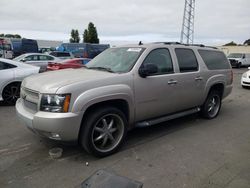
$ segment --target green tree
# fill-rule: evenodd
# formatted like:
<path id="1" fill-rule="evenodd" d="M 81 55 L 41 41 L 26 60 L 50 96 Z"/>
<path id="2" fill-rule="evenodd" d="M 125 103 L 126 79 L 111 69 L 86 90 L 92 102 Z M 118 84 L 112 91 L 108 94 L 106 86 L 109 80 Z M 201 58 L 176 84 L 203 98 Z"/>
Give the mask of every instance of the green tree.
<path id="1" fill-rule="evenodd" d="M 0 37 L 13 38 L 23 38 L 18 34 L 0 34 Z"/>
<path id="2" fill-rule="evenodd" d="M 91 21 L 88 25 L 88 29 L 85 29 L 84 31 L 83 38 L 83 42 L 92 43 L 94 43 L 99 44 L 99 40 L 97 30 L 93 23 Z"/>
<path id="3" fill-rule="evenodd" d="M 224 45 L 222 46 L 238 46 L 236 45 L 238 44 L 233 41 L 231 41 L 231 42 Z"/>
<path id="4" fill-rule="evenodd" d="M 250 45 L 250 39 L 247 39 L 244 43 L 244 45 Z"/>
<path id="5" fill-rule="evenodd" d="M 84 44 L 85 43 L 89 43 L 88 36 L 88 30 L 86 29 L 84 30 L 83 39 Z"/>
<path id="6" fill-rule="evenodd" d="M 79 33 L 77 29 L 75 29 L 77 30 L 73 29 L 72 28 L 71 33 L 70 43 L 79 43 L 80 39 Z"/>

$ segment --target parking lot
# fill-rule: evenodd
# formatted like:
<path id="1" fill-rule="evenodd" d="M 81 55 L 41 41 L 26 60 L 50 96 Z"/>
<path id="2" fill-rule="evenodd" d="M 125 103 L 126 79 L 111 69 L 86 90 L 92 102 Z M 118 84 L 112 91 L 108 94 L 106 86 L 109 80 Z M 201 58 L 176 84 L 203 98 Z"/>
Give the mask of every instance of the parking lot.
<path id="1" fill-rule="evenodd" d="M 147 128 L 135 129 L 128 134 L 127 140 L 121 151 L 111 156 L 104 158 L 96 158 L 86 153 L 78 146 L 62 144 L 39 138 L 30 131 L 20 124 L 15 114 L 15 107 L 2 104 L 0 106 L 0 187 L 78 187 L 82 181 L 99 169 L 108 169 L 120 175 L 142 182 L 145 188 L 160 187 L 165 188 L 180 187 L 191 188 L 195 187 L 228 188 L 245 188 L 250 187 L 250 127 L 249 118 L 250 90 L 241 88 L 240 79 L 243 72 L 248 69 L 244 68 L 241 69 L 234 69 L 234 86 L 232 94 L 224 100 L 220 114 L 216 119 L 210 120 L 201 119 L 197 114 L 171 121 Z M 54 147 L 63 147 L 63 156 L 59 159 L 51 159 L 47 151 Z"/>

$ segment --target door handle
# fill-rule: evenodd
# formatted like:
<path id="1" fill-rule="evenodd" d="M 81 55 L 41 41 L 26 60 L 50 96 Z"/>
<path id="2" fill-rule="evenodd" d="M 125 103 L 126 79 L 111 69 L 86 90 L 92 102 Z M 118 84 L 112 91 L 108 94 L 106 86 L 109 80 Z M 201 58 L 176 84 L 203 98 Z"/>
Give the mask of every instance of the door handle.
<path id="1" fill-rule="evenodd" d="M 177 80 L 169 80 L 168 83 L 168 85 L 174 85 L 178 83 Z"/>
<path id="2" fill-rule="evenodd" d="M 195 78 L 195 81 L 199 81 L 203 80 L 203 77 L 199 76 Z"/>

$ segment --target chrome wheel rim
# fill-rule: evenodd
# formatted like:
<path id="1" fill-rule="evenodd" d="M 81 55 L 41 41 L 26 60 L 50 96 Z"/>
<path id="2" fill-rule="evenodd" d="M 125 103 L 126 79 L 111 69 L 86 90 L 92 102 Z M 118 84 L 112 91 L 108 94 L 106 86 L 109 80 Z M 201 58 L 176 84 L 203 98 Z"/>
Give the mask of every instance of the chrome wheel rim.
<path id="1" fill-rule="evenodd" d="M 108 152 L 112 150 L 119 145 L 119 144 L 122 139 L 124 132 L 124 123 L 122 119 L 119 115 L 115 114 L 108 114 L 101 117 L 94 126 L 92 133 L 92 137 L 91 137 L 93 145 L 97 151 L 102 152 Z"/>
<path id="2" fill-rule="evenodd" d="M 208 107 L 208 113 L 210 117 L 212 117 L 216 116 L 219 110 L 220 106 L 220 97 L 216 95 L 215 95 L 209 100 Z"/>

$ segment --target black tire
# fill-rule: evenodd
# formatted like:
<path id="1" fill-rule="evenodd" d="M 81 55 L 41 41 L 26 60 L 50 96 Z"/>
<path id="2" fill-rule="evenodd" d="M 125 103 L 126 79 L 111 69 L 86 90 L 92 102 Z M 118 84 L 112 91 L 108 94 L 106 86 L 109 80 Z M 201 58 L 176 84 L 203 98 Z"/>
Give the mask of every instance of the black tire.
<path id="1" fill-rule="evenodd" d="M 14 105 L 16 102 L 19 97 L 20 99 L 20 89 L 21 83 L 15 82 L 16 83 L 12 83 L 8 85 L 3 89 L 2 96 L 5 103 L 10 105 Z"/>
<path id="2" fill-rule="evenodd" d="M 221 105 L 221 92 L 220 92 L 216 90 L 211 90 L 213 91 L 210 91 L 207 98 L 205 102 L 201 108 L 201 113 L 202 117 L 206 118 L 207 119 L 211 119 L 216 118 L 220 111 Z"/>
<path id="3" fill-rule="evenodd" d="M 236 68 L 241 68 L 241 62 L 240 62 L 236 65 L 238 67 Z"/>
<path id="4" fill-rule="evenodd" d="M 81 144 L 86 151 L 98 157 L 104 157 L 112 154 L 118 151 L 125 139 L 127 131 L 128 122 L 123 112 L 116 108 L 108 106 L 104 106 L 104 107 L 96 109 L 88 113 L 83 122 L 81 130 L 80 141 Z"/>

